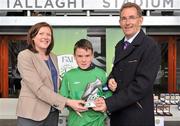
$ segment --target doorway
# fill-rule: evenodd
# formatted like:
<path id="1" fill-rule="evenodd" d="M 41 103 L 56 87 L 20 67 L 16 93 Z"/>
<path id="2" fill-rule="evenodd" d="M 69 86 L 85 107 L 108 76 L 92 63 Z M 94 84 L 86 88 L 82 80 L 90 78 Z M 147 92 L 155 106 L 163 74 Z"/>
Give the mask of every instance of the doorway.
<path id="1" fill-rule="evenodd" d="M 155 35 L 151 36 L 159 45 L 161 49 L 161 63 L 158 74 L 156 80 L 154 84 L 154 90 L 155 94 L 166 93 L 177 93 L 178 91 L 176 87 L 176 72 L 177 54 L 177 45 L 176 47 L 177 40 L 177 36 L 171 36 L 165 35 L 167 36 L 161 35 Z"/>
<path id="2" fill-rule="evenodd" d="M 14 35 L 10 35 L 6 36 L 0 36 L 0 97 L 6 98 L 8 97 L 12 98 L 11 97 L 15 98 L 18 97 L 20 88 L 20 81 L 21 79 L 19 73 L 17 69 L 17 57 L 18 53 L 27 47 L 26 38 L 26 36 L 22 35 L 12 36 Z"/>

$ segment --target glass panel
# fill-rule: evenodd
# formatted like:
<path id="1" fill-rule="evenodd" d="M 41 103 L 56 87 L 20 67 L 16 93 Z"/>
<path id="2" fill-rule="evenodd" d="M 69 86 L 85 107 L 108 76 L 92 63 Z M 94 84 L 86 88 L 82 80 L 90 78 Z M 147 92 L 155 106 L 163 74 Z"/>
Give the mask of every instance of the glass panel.
<path id="1" fill-rule="evenodd" d="M 9 84 L 9 96 L 10 98 L 13 97 L 17 98 L 19 94 L 20 88 L 21 88 L 20 81 L 21 80 L 20 75 L 17 68 L 17 56 L 20 51 L 26 48 L 27 44 L 26 41 L 15 40 L 11 40 L 8 42 L 9 46 L 8 44 L 9 58 L 8 72 Z"/>
<path id="2" fill-rule="evenodd" d="M 180 91 L 180 38 L 178 38 L 177 41 L 176 45 L 177 53 L 177 60 L 176 64 L 177 62 L 176 67 L 176 82 L 177 86 L 176 84 L 177 91 Z"/>
<path id="3" fill-rule="evenodd" d="M 118 26 L 117 28 L 106 28 L 106 68 L 108 75 L 111 71 L 112 69 L 113 59 L 114 61 L 115 50 L 115 46 L 124 36 L 124 32 L 123 34 L 122 28 L 121 30 Z"/>
<path id="4" fill-rule="evenodd" d="M 56 55 L 73 54 L 73 48 L 75 43 L 79 40 L 83 38 L 86 38 L 87 34 L 87 28 L 67 28 L 63 27 L 65 28 L 53 28 L 54 34 L 54 46 L 53 51 Z"/>
<path id="5" fill-rule="evenodd" d="M 106 71 L 106 49 L 105 34 L 105 28 L 88 28 L 87 33 L 87 39 L 90 40 L 91 44 L 92 43 L 94 51 L 94 56 L 93 63 L 97 66 L 101 68 L 105 71 Z"/>
<path id="6" fill-rule="evenodd" d="M 161 63 L 156 79 L 154 83 L 154 93 L 158 95 L 161 93 L 167 93 L 168 91 L 168 42 L 167 40 L 169 39 L 162 39 L 162 37 L 161 37 L 155 36 L 157 37 L 153 37 L 158 43 L 161 49 Z"/>

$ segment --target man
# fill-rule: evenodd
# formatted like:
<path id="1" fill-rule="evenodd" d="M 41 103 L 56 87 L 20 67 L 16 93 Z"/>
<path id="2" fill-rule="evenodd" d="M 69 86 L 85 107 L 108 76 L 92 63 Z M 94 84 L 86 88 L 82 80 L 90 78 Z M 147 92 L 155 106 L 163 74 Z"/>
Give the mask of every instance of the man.
<path id="1" fill-rule="evenodd" d="M 96 107 L 92 109 L 100 111 L 109 113 L 111 121 L 110 122 L 111 126 L 154 126 L 154 122 L 153 99 L 153 83 L 155 79 L 160 65 L 161 53 L 159 48 L 157 44 L 152 39 L 145 35 L 145 34 L 141 28 L 141 25 L 143 21 L 142 12 L 140 8 L 137 4 L 128 2 L 123 5 L 120 10 L 120 18 L 119 22 L 122 29 L 125 35 L 125 37 L 116 45 L 115 50 L 115 56 L 114 65 L 111 72 L 109 76 L 108 83 L 109 88 L 114 91 L 112 96 L 106 99 L 100 98 L 96 100 Z M 129 44 L 125 45 L 126 41 L 130 42 Z"/>

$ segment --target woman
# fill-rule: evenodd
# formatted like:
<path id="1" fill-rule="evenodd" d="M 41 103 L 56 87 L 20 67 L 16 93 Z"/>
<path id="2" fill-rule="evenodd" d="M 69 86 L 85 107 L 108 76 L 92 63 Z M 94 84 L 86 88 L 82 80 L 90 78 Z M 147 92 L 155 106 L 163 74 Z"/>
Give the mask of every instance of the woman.
<path id="1" fill-rule="evenodd" d="M 54 45 L 53 31 L 51 26 L 45 22 L 40 22 L 31 27 L 28 33 L 27 40 L 28 44 L 28 48 L 18 54 L 18 69 L 22 78 L 21 83 L 21 89 L 17 107 L 17 117 L 18 115 L 17 124 L 19 126 L 58 126 L 58 122 L 59 112 L 58 110 L 62 110 L 66 105 L 79 112 L 86 110 L 87 109 L 81 105 L 84 104 L 84 101 L 78 100 L 71 100 L 62 96 L 57 93 L 59 86 L 58 65 L 57 58 L 51 51 Z"/>

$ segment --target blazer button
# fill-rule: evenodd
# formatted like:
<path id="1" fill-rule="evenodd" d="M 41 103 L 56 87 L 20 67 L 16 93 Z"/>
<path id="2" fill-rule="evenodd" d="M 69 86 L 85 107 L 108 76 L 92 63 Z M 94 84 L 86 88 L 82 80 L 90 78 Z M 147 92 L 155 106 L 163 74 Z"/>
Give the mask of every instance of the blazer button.
<path id="1" fill-rule="evenodd" d="M 60 106 L 55 104 L 54 104 L 54 105 L 52 106 L 56 108 Z"/>
<path id="2" fill-rule="evenodd" d="M 124 69 L 120 69 L 120 72 L 124 71 L 122 70 Z"/>

